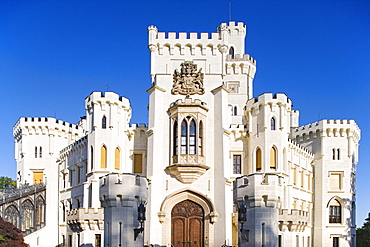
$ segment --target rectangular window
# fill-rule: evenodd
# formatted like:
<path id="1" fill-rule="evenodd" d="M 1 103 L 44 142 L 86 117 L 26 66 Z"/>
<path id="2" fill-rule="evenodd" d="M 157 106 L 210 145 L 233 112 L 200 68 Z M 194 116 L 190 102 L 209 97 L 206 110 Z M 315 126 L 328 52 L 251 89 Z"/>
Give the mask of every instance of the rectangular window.
<path id="1" fill-rule="evenodd" d="M 134 154 L 134 173 L 142 173 L 142 154 Z"/>
<path id="2" fill-rule="evenodd" d="M 233 173 L 236 174 L 241 174 L 241 155 L 233 155 Z"/>
<path id="3" fill-rule="evenodd" d="M 292 171 L 293 175 L 292 173 L 293 177 L 293 184 L 296 185 L 297 183 L 297 168 L 293 168 Z"/>
<path id="4" fill-rule="evenodd" d="M 282 247 L 282 235 L 278 235 L 278 247 Z"/>
<path id="5" fill-rule="evenodd" d="M 304 173 L 302 170 L 300 173 L 301 177 L 300 175 L 301 179 L 300 178 L 301 181 L 301 186 L 303 189 L 304 185 Z"/>
<path id="6" fill-rule="evenodd" d="M 329 211 L 330 209 L 329 214 L 329 223 L 341 223 L 341 206 L 330 206 Z"/>
<path id="7" fill-rule="evenodd" d="M 330 189 L 333 190 L 341 190 L 341 174 L 330 174 Z"/>
<path id="8" fill-rule="evenodd" d="M 95 234 L 95 247 L 101 247 L 101 234 Z"/>
<path id="9" fill-rule="evenodd" d="M 72 247 L 72 235 L 69 235 L 68 238 L 68 247 Z"/>
<path id="10" fill-rule="evenodd" d="M 43 183 L 43 172 L 33 172 L 33 182 L 34 184 L 38 184 Z"/>
<path id="11" fill-rule="evenodd" d="M 339 247 L 339 237 L 333 237 L 333 247 Z"/>

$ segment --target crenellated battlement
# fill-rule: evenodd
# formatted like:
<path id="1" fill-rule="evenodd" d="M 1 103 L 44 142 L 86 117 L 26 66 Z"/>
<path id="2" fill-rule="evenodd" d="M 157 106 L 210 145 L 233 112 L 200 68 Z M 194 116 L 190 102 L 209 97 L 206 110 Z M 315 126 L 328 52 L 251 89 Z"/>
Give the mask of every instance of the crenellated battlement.
<path id="1" fill-rule="evenodd" d="M 53 118 L 54 117 L 21 117 L 13 127 L 13 135 L 18 141 L 22 135 L 55 135 L 62 136 L 67 134 L 71 134 L 72 136 L 76 136 L 80 137 L 85 135 L 85 131 L 82 126 L 77 125 Z"/>
<path id="2" fill-rule="evenodd" d="M 85 149 L 86 146 L 88 142 L 88 137 L 87 135 L 83 137 L 71 144 L 61 150 L 59 156 L 60 154 L 60 158 L 63 160 L 68 156 L 71 151 L 80 149 Z"/>
<path id="3" fill-rule="evenodd" d="M 103 207 L 117 207 L 117 196 L 122 200 L 131 201 L 139 200 L 146 201 L 147 195 L 147 189 L 148 185 L 147 180 L 145 177 L 128 173 L 110 173 L 101 177 L 100 178 L 100 200 L 103 204 Z"/>
<path id="4" fill-rule="evenodd" d="M 286 209 L 281 209 L 278 216 L 279 226 L 279 230 L 283 232 L 287 231 L 294 232 L 303 232 L 310 222 L 310 217 L 308 212 L 300 210 L 294 209 L 290 210 Z"/>
<path id="5" fill-rule="evenodd" d="M 289 138 L 288 137 L 288 141 L 289 143 L 291 148 L 295 148 L 299 150 L 300 150 L 301 153 L 305 153 L 304 154 L 312 159 L 313 159 L 314 155 L 311 151 L 299 144 L 293 140 Z"/>
<path id="6" fill-rule="evenodd" d="M 235 23 L 234 21 L 227 23 L 223 23 L 218 27 L 216 33 L 202 33 L 192 32 L 188 33 L 184 32 L 158 32 L 157 26 L 148 26 L 148 34 L 149 38 L 148 43 L 148 47 L 151 52 L 159 50 L 159 55 L 163 55 L 162 50 L 165 46 L 169 48 L 169 53 L 173 55 L 173 48 L 180 48 L 180 55 L 185 55 L 184 48 L 190 48 L 190 53 L 194 55 L 194 49 L 200 47 L 202 56 L 206 54 L 206 48 L 211 50 L 212 55 L 216 55 L 216 51 L 226 52 L 227 48 L 229 44 L 229 40 L 236 45 L 235 40 L 243 40 L 239 45 L 242 43 L 244 44 L 244 39 L 246 34 L 246 25 L 242 22 Z M 244 47 L 239 47 L 237 53 L 244 51 Z"/>
<path id="7" fill-rule="evenodd" d="M 127 110 L 131 110 L 131 108 L 130 103 L 128 99 L 113 92 L 98 92 L 94 91 L 96 92 L 92 92 L 89 96 L 85 98 L 85 105 L 86 109 L 92 108 L 93 103 L 94 104 L 105 105 L 116 105 L 120 107 L 118 108 L 123 108 Z"/>
<path id="8" fill-rule="evenodd" d="M 292 101 L 283 93 L 278 93 L 274 94 L 270 93 L 265 93 L 260 95 L 259 94 L 258 98 L 253 98 L 247 101 L 247 105 L 246 108 L 247 110 L 258 109 L 260 105 L 261 106 L 268 105 L 272 106 L 275 105 L 282 105 L 287 106 L 288 109 L 291 109 Z"/>
<path id="9" fill-rule="evenodd" d="M 256 65 L 256 60 L 248 54 L 235 54 L 233 58 L 232 55 L 226 55 L 226 62 L 227 66 L 232 66 L 232 64 L 241 64 L 243 62 L 247 61 L 255 65 Z M 241 63 L 236 63 L 239 62 Z"/>
<path id="10" fill-rule="evenodd" d="M 322 120 L 292 129 L 291 134 L 292 139 L 299 140 L 308 140 L 317 138 L 322 137 L 353 137 L 356 142 L 359 142 L 361 132 L 358 126 L 354 120 L 348 120 L 330 119 L 326 120 Z"/>

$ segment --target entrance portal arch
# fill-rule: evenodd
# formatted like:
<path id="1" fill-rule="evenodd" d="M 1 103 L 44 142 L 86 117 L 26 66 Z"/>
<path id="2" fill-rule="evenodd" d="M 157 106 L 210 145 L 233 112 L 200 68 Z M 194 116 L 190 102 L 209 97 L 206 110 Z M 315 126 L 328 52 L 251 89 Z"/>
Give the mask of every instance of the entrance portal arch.
<path id="1" fill-rule="evenodd" d="M 160 211 L 158 214 L 159 220 L 162 225 L 163 234 L 162 235 L 162 242 L 168 246 L 184 247 L 197 246 L 214 246 L 214 223 L 216 222 L 218 214 L 217 213 L 214 205 L 208 197 L 192 190 L 182 190 L 168 195 L 163 201 L 161 205 Z M 189 232 L 191 228 L 195 229 L 193 233 Z M 196 241 L 197 245 L 194 245 L 194 241 Z M 192 244 L 187 242 L 192 241 Z M 199 237 L 195 235 L 200 234 Z"/>

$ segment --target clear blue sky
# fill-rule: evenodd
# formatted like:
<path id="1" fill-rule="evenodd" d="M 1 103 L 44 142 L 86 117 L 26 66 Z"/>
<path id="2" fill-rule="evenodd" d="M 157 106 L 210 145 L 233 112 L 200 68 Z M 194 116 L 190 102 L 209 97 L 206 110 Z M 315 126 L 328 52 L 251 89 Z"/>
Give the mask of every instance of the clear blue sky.
<path id="1" fill-rule="evenodd" d="M 360 143 L 360 159 L 357 172 L 357 225 L 361 226 L 370 209 L 370 196 L 366 193 L 369 185 L 370 163 L 370 112 L 367 100 L 370 95 L 370 1 L 231 1 L 231 9 L 229 13 L 229 1 L 12 1 L 1 0 L 0 5 L 0 88 L 2 95 L 0 130 L 0 174 L 14 178 L 16 174 L 12 128 L 20 116 L 51 116 L 72 123 L 77 123 L 80 116 L 84 116 L 84 98 L 94 91 L 114 91 L 130 99 L 133 109 L 132 123 L 147 123 L 147 108 L 148 96 L 145 91 L 150 87 L 149 66 L 149 52 L 147 48 L 147 26 L 156 25 L 160 31 L 213 32 L 220 23 L 232 20 L 245 22 L 248 28 L 246 52 L 257 60 L 257 72 L 254 83 L 254 96 L 267 92 L 284 92 L 293 100 L 295 110 L 300 110 L 300 121 L 301 125 L 323 119 L 355 119 L 362 130 L 362 139 Z"/>

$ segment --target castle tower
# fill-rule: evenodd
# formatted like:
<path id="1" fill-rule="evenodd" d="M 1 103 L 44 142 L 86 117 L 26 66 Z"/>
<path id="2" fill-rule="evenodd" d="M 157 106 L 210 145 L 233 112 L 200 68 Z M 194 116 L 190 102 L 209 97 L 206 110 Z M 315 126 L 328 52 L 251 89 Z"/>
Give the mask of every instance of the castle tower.
<path id="1" fill-rule="evenodd" d="M 102 235 L 104 230 L 103 213 L 99 199 L 99 177 L 108 173 L 115 172 L 133 172 L 132 150 L 134 147 L 134 134 L 137 126 L 130 127 L 129 123 L 131 116 L 131 107 L 128 99 L 124 98 L 113 92 L 93 92 L 85 100 L 86 115 L 85 120 L 86 136 L 61 150 L 59 162 L 60 176 L 60 202 L 61 206 L 59 223 L 61 228 L 60 233 L 61 242 L 66 243 L 79 245 L 83 243 L 90 243 L 93 239 L 96 244 L 103 244 Z"/>
<path id="2" fill-rule="evenodd" d="M 298 126 L 298 118 L 299 112 L 295 110 L 292 110 L 292 101 L 284 94 L 279 93 L 274 95 L 270 93 L 266 93 L 252 99 L 247 102 L 245 114 L 247 119 L 249 136 L 248 163 L 249 164 L 247 174 L 256 173 L 260 172 L 264 173 L 268 172 L 287 173 L 287 167 L 284 163 L 283 155 L 286 155 L 288 144 L 288 139 L 290 132 L 290 128 L 293 126 Z"/>
<path id="3" fill-rule="evenodd" d="M 311 241 L 311 234 L 312 222 L 310 214 L 312 210 L 312 187 L 310 181 L 313 176 L 312 162 L 313 154 L 289 139 L 290 130 L 292 126 L 298 126 L 298 111 L 292 110 L 292 101 L 284 94 L 275 94 L 265 93 L 256 98 L 250 99 L 247 103 L 245 111 L 247 123 L 248 137 L 247 157 L 248 161 L 246 171 L 247 176 L 243 176 L 234 180 L 234 194 L 235 206 L 238 208 L 245 203 L 247 212 L 243 229 L 239 223 L 239 242 L 241 246 L 264 246 L 305 245 Z"/>
<path id="4" fill-rule="evenodd" d="M 355 176 L 358 159 L 358 143 L 360 139 L 360 130 L 354 120 L 322 120 L 320 121 L 293 129 L 290 136 L 298 143 L 315 153 L 315 158 L 314 165 L 315 169 L 314 190 L 315 194 L 314 229 L 314 246 L 355 246 L 356 222 L 355 224 L 356 210 L 356 204 L 355 189 L 356 181 Z"/>
<path id="5" fill-rule="evenodd" d="M 148 186 L 146 178 L 132 174 L 124 174 L 110 173 L 100 178 L 100 200 L 104 209 L 104 246 L 121 246 L 140 247 L 144 246 L 144 237 L 143 237 L 145 229 L 140 228 L 143 226 L 138 220 L 138 209 L 140 206 L 145 207 L 147 200 L 147 190 Z"/>
<path id="6" fill-rule="evenodd" d="M 148 27 L 149 47 L 151 58 L 151 70 L 152 86 L 149 90 L 149 107 L 147 169 L 147 175 L 150 182 L 149 188 L 148 211 L 147 231 L 144 240 L 150 244 L 167 245 L 191 241 L 196 246 L 220 246 L 226 242 L 233 243 L 232 216 L 232 187 L 231 180 L 233 154 L 229 150 L 233 137 L 230 126 L 244 125 L 243 110 L 245 103 L 252 95 L 252 84 L 256 69 L 256 61 L 244 52 L 246 26 L 242 23 L 229 22 L 220 24 L 215 33 L 163 33 L 153 26 Z M 199 215 L 188 216 L 202 219 L 195 230 L 200 237 L 194 240 L 190 232 L 182 239 L 176 221 L 180 209 L 198 211 Z M 242 152 L 242 143 L 235 145 L 239 156 Z"/>
<path id="7" fill-rule="evenodd" d="M 40 231 L 27 237 L 27 243 L 35 247 L 37 242 L 42 243 L 47 243 L 50 238 L 58 239 L 58 230 L 53 223 L 58 221 L 59 196 L 57 183 L 59 174 L 57 162 L 60 150 L 84 136 L 85 132 L 82 126 L 84 120 L 75 125 L 50 117 L 23 117 L 18 120 L 13 129 L 13 135 L 15 139 L 15 159 L 17 163 L 17 186 L 20 187 L 39 183 L 46 184 L 46 198 L 38 198 L 47 205 L 44 215 L 48 216 L 44 221 L 45 227 Z M 22 230 L 27 231 L 24 217 L 22 223 L 17 226 Z M 47 245 L 38 245 L 42 247 Z"/>

